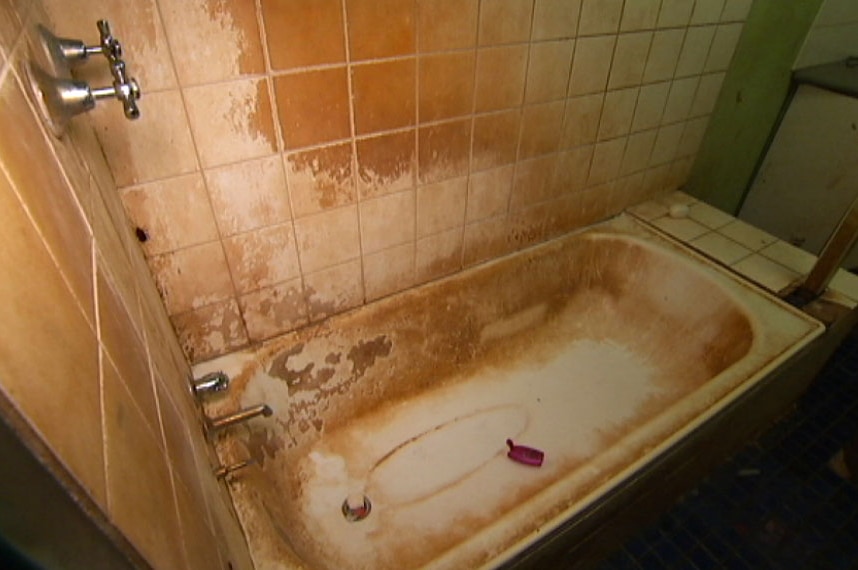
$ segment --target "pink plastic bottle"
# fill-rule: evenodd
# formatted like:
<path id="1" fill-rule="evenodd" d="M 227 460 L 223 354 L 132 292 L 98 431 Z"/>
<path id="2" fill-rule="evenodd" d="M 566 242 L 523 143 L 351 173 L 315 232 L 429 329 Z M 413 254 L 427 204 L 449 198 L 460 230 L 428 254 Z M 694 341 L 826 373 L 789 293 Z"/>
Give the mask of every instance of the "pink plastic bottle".
<path id="1" fill-rule="evenodd" d="M 544 458 L 544 452 L 537 449 L 525 446 L 517 445 L 510 439 L 506 439 L 506 444 L 510 447 L 507 455 L 510 459 L 523 464 L 538 467 L 542 465 Z"/>

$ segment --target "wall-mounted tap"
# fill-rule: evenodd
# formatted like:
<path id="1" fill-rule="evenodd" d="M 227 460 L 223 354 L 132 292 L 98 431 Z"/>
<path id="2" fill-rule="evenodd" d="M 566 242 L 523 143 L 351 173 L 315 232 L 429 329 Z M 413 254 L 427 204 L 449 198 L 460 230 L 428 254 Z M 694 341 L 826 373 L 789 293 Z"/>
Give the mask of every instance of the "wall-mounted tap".
<path id="1" fill-rule="evenodd" d="M 195 395 L 199 396 L 205 394 L 223 391 L 228 388 L 230 380 L 228 376 L 223 371 L 217 371 L 206 374 L 200 378 L 196 379 L 192 381 L 192 389 Z"/>
<path id="2" fill-rule="evenodd" d="M 267 405 L 262 404 L 240 410 L 236 412 L 212 418 L 207 418 L 206 422 L 209 432 L 219 430 L 248 420 L 261 415 L 267 417 L 272 416 L 273 410 Z"/>

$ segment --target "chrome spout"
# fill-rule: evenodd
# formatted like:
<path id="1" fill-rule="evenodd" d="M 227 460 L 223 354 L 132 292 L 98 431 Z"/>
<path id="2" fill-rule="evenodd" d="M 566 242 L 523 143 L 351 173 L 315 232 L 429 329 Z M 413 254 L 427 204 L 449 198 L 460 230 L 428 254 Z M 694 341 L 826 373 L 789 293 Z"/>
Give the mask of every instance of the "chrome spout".
<path id="1" fill-rule="evenodd" d="M 210 432 L 226 428 L 253 418 L 259 416 L 269 417 L 273 414 L 273 410 L 265 404 L 258 405 L 243 409 L 233 413 L 207 419 L 207 426 Z"/>
<path id="2" fill-rule="evenodd" d="M 784 299 L 791 304 L 799 308 L 803 307 L 822 295 L 837 272 L 843 260 L 848 254 L 858 239 L 858 196 L 852 203 L 821 251 L 816 263 L 802 283 L 786 295 Z"/>
<path id="3" fill-rule="evenodd" d="M 200 378 L 192 381 L 192 389 L 195 395 L 199 396 L 207 393 L 224 391 L 228 388 L 230 380 L 228 376 L 223 371 L 219 371 L 206 374 Z"/>

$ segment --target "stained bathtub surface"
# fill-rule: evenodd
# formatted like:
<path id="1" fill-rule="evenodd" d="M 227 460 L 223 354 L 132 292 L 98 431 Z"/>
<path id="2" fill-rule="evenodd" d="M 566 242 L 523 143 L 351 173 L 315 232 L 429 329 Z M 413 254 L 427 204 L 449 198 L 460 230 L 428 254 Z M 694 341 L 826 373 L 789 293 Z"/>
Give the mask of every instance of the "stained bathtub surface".
<path id="1" fill-rule="evenodd" d="M 622 217 L 604 226 L 536 248 L 383 301 L 280 339 L 245 357 L 242 370 L 233 383 L 233 398 L 263 398 L 278 411 L 275 424 L 261 424 L 224 442 L 235 456 L 254 455 L 263 466 L 232 484 L 234 497 L 258 568 L 400 569 L 425 567 L 456 568 L 495 565 L 589 503 L 750 386 L 821 330 L 818 324 Z M 545 463 L 538 469 L 507 459 L 506 438 L 546 451 Z M 357 523 L 345 520 L 340 509 L 346 497 L 364 495 L 372 502 L 372 514 Z"/>

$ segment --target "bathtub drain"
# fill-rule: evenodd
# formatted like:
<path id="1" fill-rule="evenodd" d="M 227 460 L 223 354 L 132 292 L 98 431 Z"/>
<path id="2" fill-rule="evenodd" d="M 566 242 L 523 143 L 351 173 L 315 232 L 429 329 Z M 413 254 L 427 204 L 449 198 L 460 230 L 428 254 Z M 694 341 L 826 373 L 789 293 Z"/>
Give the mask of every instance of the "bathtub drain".
<path id="1" fill-rule="evenodd" d="M 371 503 L 368 497 L 359 494 L 357 495 L 351 495 L 345 499 L 342 505 L 342 512 L 344 517 L 351 522 L 356 522 L 362 520 L 368 516 L 371 511 Z"/>

